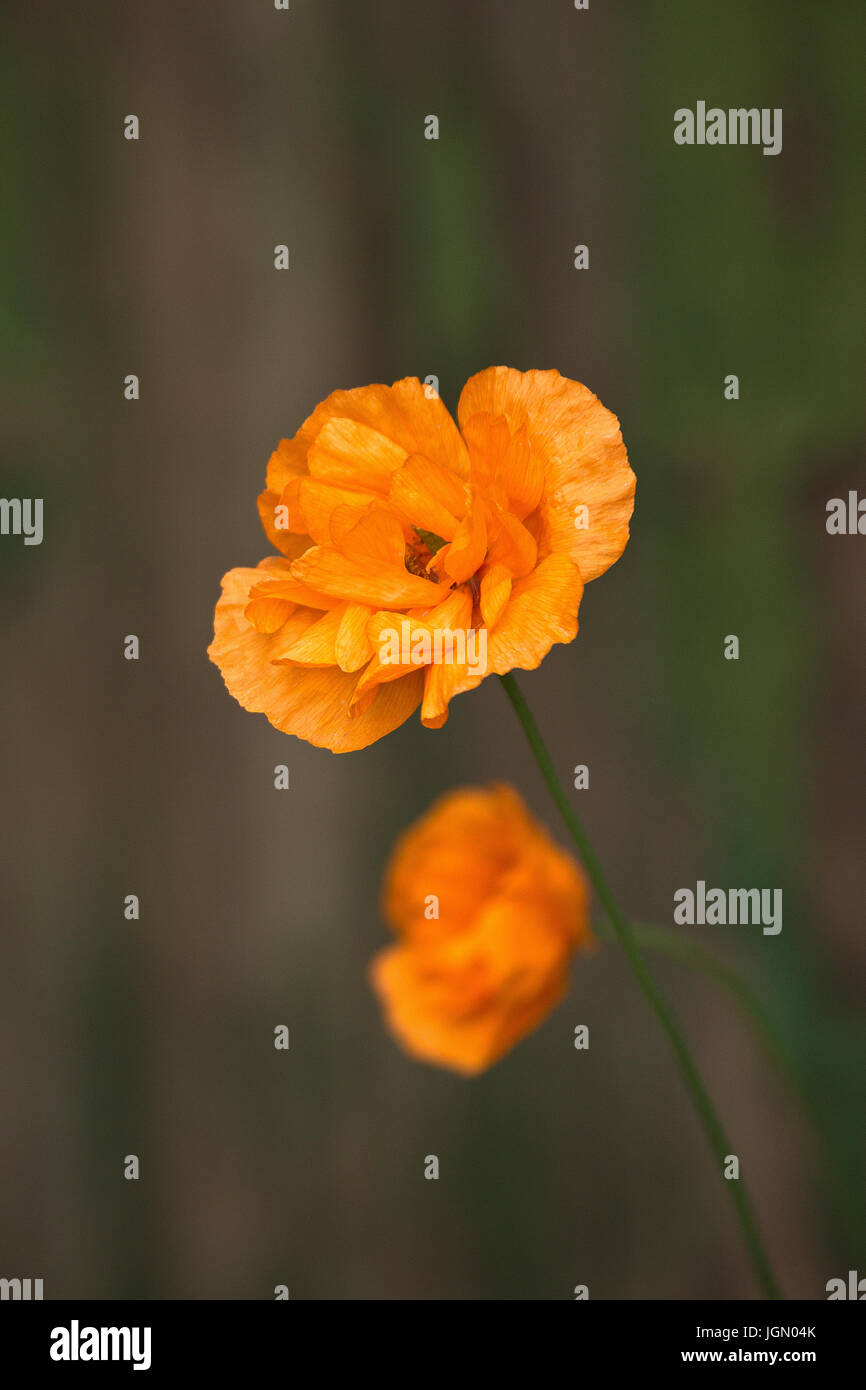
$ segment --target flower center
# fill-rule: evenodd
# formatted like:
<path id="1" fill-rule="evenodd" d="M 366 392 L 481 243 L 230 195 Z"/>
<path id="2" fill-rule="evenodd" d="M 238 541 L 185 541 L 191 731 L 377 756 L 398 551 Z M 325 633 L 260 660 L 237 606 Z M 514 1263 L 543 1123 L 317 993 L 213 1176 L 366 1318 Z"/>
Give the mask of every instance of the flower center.
<path id="1" fill-rule="evenodd" d="M 415 526 L 415 538 L 407 544 L 404 559 L 406 569 L 414 575 L 426 578 L 430 577 L 427 568 L 432 557 L 445 543 L 443 539 L 434 533 Z"/>

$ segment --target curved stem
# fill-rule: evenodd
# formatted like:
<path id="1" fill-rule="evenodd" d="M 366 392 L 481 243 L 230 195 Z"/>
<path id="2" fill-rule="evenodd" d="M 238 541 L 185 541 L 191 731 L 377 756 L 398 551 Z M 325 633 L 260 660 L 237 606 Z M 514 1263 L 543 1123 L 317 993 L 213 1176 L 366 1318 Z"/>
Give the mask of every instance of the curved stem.
<path id="1" fill-rule="evenodd" d="M 758 998 L 740 976 L 712 951 L 670 929 L 653 924 L 631 921 L 630 928 L 637 946 L 651 953 L 655 952 L 696 967 L 716 980 L 728 993 L 739 1006 L 767 1053 L 795 1090 L 805 1108 L 806 1103 L 778 1033 Z M 605 940 L 617 940 L 612 924 L 606 921 L 594 924 L 595 933 Z"/>
<path id="2" fill-rule="evenodd" d="M 546 746 L 527 702 L 513 676 L 509 674 L 500 678 L 524 731 L 544 779 L 583 862 L 585 869 L 641 988 L 667 1036 L 676 1058 L 687 1090 L 694 1104 L 713 1152 L 722 1170 L 732 1149 L 725 1130 L 707 1090 L 676 1017 L 655 982 L 635 941 L 633 933 L 610 888 L 599 860 L 561 784 Z M 726 1181 L 757 1279 L 766 1298 L 778 1299 L 780 1294 L 758 1227 L 751 1201 L 743 1180 Z"/>
<path id="3" fill-rule="evenodd" d="M 820 1116 L 811 1097 L 805 1089 L 779 1033 L 759 998 L 734 970 L 709 949 L 670 928 L 632 921 L 630 925 L 637 946 L 651 953 L 655 952 L 695 967 L 716 980 L 738 1005 L 766 1052 L 790 1087 L 800 1106 L 803 1117 L 810 1126 L 822 1161 L 827 1166 L 832 1182 L 839 1183 L 839 1170 Z M 593 923 L 593 929 L 603 940 L 616 941 L 616 934 L 606 918 L 602 923 Z"/>

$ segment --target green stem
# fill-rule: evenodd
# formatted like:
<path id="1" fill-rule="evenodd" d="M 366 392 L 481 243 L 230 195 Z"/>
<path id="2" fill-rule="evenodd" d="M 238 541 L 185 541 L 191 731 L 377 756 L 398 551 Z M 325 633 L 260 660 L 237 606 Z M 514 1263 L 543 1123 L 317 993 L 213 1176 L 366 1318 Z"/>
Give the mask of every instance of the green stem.
<path id="1" fill-rule="evenodd" d="M 806 1103 L 778 1033 L 756 995 L 732 969 L 712 951 L 670 929 L 655 925 L 631 921 L 630 928 L 637 946 L 651 953 L 655 952 L 696 967 L 715 979 L 730 995 L 739 1006 L 769 1056 L 798 1094 L 805 1107 Z M 615 940 L 617 935 L 608 921 L 594 924 L 594 930 L 602 939 Z"/>
<path id="2" fill-rule="evenodd" d="M 669 928 L 631 921 L 630 925 L 636 944 L 650 953 L 656 952 L 696 967 L 715 979 L 737 1003 L 769 1057 L 779 1069 L 798 1100 L 804 1118 L 810 1125 L 823 1162 L 828 1167 L 833 1181 L 838 1183 L 838 1169 L 821 1117 L 790 1059 L 782 1038 L 758 997 L 733 970 L 712 951 Z M 616 940 L 616 934 L 607 920 L 592 925 L 596 934 L 606 940 Z"/>
<path id="3" fill-rule="evenodd" d="M 500 678 L 524 731 L 543 777 L 576 846 L 593 887 L 644 994 L 654 1011 L 672 1047 L 687 1090 L 695 1106 L 715 1157 L 723 1171 L 726 1158 L 732 1151 L 727 1135 L 674 1014 L 655 982 L 635 941 L 633 933 L 610 888 L 598 858 L 563 788 L 533 715 L 513 676 L 509 674 Z M 743 1181 L 739 1179 L 725 1182 L 731 1196 L 755 1273 L 765 1297 L 778 1300 L 780 1294 L 758 1227 L 750 1197 Z"/>

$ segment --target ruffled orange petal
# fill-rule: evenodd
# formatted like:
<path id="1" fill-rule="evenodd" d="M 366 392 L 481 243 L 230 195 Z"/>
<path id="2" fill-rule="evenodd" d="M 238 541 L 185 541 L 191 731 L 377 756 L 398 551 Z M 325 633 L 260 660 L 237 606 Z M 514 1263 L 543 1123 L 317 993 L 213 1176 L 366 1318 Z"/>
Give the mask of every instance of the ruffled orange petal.
<path id="1" fill-rule="evenodd" d="M 255 632 L 244 615 L 251 587 L 261 578 L 262 570 L 238 568 L 224 576 L 222 594 L 215 611 L 215 635 L 207 653 L 220 670 L 229 691 L 246 710 L 264 714 L 277 729 L 338 753 L 362 749 L 400 726 L 420 704 L 423 688 L 423 673 L 414 672 L 401 681 L 377 689 L 369 706 L 354 718 L 349 715 L 349 704 L 357 677 L 336 667 L 316 668 L 274 664 L 284 653 L 284 634 L 296 622 L 294 613 L 280 633 L 268 635 Z M 309 620 L 316 621 L 318 615 L 310 611 Z"/>
<path id="2" fill-rule="evenodd" d="M 276 632 L 286 621 L 295 609 L 296 605 L 284 599 L 262 595 L 255 595 L 254 590 L 244 610 L 244 615 L 258 632 L 268 634 Z"/>
<path id="3" fill-rule="evenodd" d="M 544 467 L 538 454 L 532 449 L 527 428 L 523 425 L 513 434 L 505 417 L 482 412 L 466 419 L 463 431 L 470 452 L 472 479 L 478 479 L 480 486 L 503 492 L 509 509 L 521 521 L 538 506 L 544 487 Z"/>
<path id="4" fill-rule="evenodd" d="M 480 607 L 484 622 L 488 629 L 492 629 L 499 620 L 511 594 L 513 578 L 512 573 L 506 566 L 499 564 L 488 564 L 483 571 L 480 586 Z"/>
<path id="5" fill-rule="evenodd" d="M 334 517 L 332 524 L 332 541 L 347 557 L 363 564 L 372 559 L 387 567 L 404 567 L 405 539 L 403 529 L 398 519 L 389 509 L 374 506 L 367 509 L 365 514 L 356 520 L 342 508 Z"/>
<path id="6" fill-rule="evenodd" d="M 486 555 L 488 535 L 486 516 L 488 510 L 480 498 L 475 498 L 466 515 L 459 524 L 453 540 L 439 551 L 434 560 L 435 568 L 443 570 L 456 582 L 461 583 L 472 577 L 481 565 Z"/>
<path id="7" fill-rule="evenodd" d="M 531 824 L 519 797 L 510 787 L 503 785 L 488 789 L 464 788 L 442 795 L 424 817 L 405 830 L 396 843 L 386 869 L 382 895 L 382 912 L 392 928 L 415 941 L 436 940 L 443 934 L 464 930 L 514 865 L 531 832 Z M 439 901 L 439 918 L 431 921 L 426 915 L 427 895 L 435 894 Z"/>
<path id="8" fill-rule="evenodd" d="M 374 559 L 351 559 L 340 551 L 318 546 L 310 549 L 294 563 L 293 572 L 298 581 L 328 595 L 374 608 L 426 607 L 436 603 L 447 589 L 395 565 L 389 566 Z"/>
<path id="9" fill-rule="evenodd" d="M 505 566 L 516 579 L 528 574 L 536 564 L 538 549 L 535 538 L 517 518 L 509 512 L 492 503 L 490 511 L 488 560 L 493 564 Z"/>
<path id="10" fill-rule="evenodd" d="M 373 656 L 373 648 L 367 636 L 367 625 L 372 613 L 368 607 L 358 604 L 347 604 L 343 610 L 340 624 L 335 643 L 335 655 L 337 663 L 344 672 L 355 672 L 362 668 Z"/>
<path id="11" fill-rule="evenodd" d="M 451 649 L 443 648 L 443 654 L 447 653 L 451 659 L 427 666 L 420 719 L 426 728 L 441 728 L 447 720 L 449 702 L 457 694 L 476 688 L 487 674 L 486 647 L 482 648 L 482 640 L 486 645 L 487 633 L 480 634 L 471 629 L 473 603 L 466 589 L 459 589 L 426 615 L 432 629 L 447 629 L 453 634 Z M 459 644 L 461 638 L 466 659 L 461 661 L 456 659 L 462 649 Z M 471 655 L 474 659 L 471 664 L 467 658 Z"/>
<path id="12" fill-rule="evenodd" d="M 472 613 L 472 601 L 466 588 L 452 589 L 441 601 L 423 615 L 425 619 L 432 629 L 442 629 L 449 628 L 453 630 L 469 626 Z"/>
<path id="13" fill-rule="evenodd" d="M 540 563 L 533 572 L 514 584 L 511 595 L 499 621 L 488 637 L 488 670 L 502 675 L 515 668 L 531 670 L 537 668 L 554 643 L 566 643 L 573 640 L 578 630 L 577 614 L 583 590 L 583 583 L 576 565 L 566 555 L 551 555 Z"/>
<path id="14" fill-rule="evenodd" d="M 534 914 L 523 904 L 518 910 L 505 903 L 495 903 L 490 910 L 479 939 L 447 938 L 434 947 L 397 946 L 384 951 L 371 962 L 370 980 L 382 1004 L 388 1025 L 409 1054 L 428 1062 L 447 1067 L 465 1075 L 475 1075 L 490 1067 L 552 1011 L 567 989 L 569 954 L 548 932 L 543 912 Z"/>
<path id="15" fill-rule="evenodd" d="M 398 680 L 411 673 L 423 672 L 424 664 L 414 659 L 413 646 L 418 639 L 431 641 L 432 636 L 429 624 L 418 617 L 397 612 L 378 611 L 370 616 L 366 628 L 366 636 L 372 650 L 372 657 L 359 678 L 353 696 L 353 705 L 366 698 L 371 689 L 381 684 Z M 400 659 L 405 653 L 410 659 L 404 662 Z"/>
<path id="16" fill-rule="evenodd" d="M 301 553 L 309 541 L 295 533 L 295 527 L 283 525 L 283 515 L 276 510 L 283 505 L 282 500 L 283 493 L 290 482 L 304 471 L 303 458 L 294 441 L 282 440 L 270 457 L 266 473 L 266 487 L 257 500 L 257 506 L 263 527 L 270 542 L 287 557 L 292 558 Z"/>
<path id="17" fill-rule="evenodd" d="M 476 414 L 504 415 L 513 435 L 525 426 L 531 447 L 545 470 L 545 490 L 539 509 L 543 522 L 542 553 L 563 552 L 578 564 L 585 583 L 603 573 L 623 553 L 628 537 L 628 524 L 633 508 L 635 478 L 629 466 L 617 419 L 585 386 L 561 376 L 558 371 L 531 371 L 524 373 L 505 367 L 492 367 L 469 379 L 459 399 L 458 416 L 462 428 L 472 434 L 470 422 Z M 583 519 L 579 509 L 587 507 L 588 527 L 576 529 L 574 521 Z"/>
<path id="18" fill-rule="evenodd" d="M 417 453 L 464 478 L 468 478 L 469 462 L 465 444 L 455 422 L 437 394 L 429 395 L 418 378 L 404 378 L 392 385 L 377 384 L 333 392 L 317 408 L 296 437 L 299 442 L 298 452 L 306 459 L 313 441 L 326 453 L 325 444 L 336 450 L 339 467 L 348 462 L 347 452 L 342 443 L 346 433 L 343 426 L 321 439 L 322 432 L 331 420 L 350 421 L 374 431 L 402 451 L 403 459 Z M 374 446 L 373 476 L 383 482 L 386 470 L 381 467 L 381 454 L 377 455 L 378 442 L 367 438 Z M 358 476 L 352 471 L 353 486 L 358 485 Z"/>
<path id="19" fill-rule="evenodd" d="M 465 486 L 453 473 L 419 455 L 408 458 L 401 468 L 393 474 L 390 486 L 390 500 L 409 523 L 437 535 L 446 541 L 452 540 L 456 534 L 459 520 L 465 513 L 467 502 Z"/>
<path id="20" fill-rule="evenodd" d="M 345 610 L 344 605 L 340 605 L 327 612 L 306 628 L 304 632 L 277 658 L 271 658 L 282 663 L 296 663 L 303 666 L 337 666 L 336 651 L 336 642 Z"/>
<path id="21" fill-rule="evenodd" d="M 286 560 L 270 556 L 267 561 L 262 561 L 259 570 L 265 576 L 251 589 L 250 602 L 260 599 L 279 599 L 292 604 L 325 610 L 335 607 L 339 601 L 318 593 L 292 579 L 290 565 Z"/>
<path id="22" fill-rule="evenodd" d="M 544 470 L 541 460 L 532 448 L 527 427 L 522 425 L 512 437 L 501 461 L 502 483 L 509 498 L 510 510 L 521 520 L 538 506 L 544 489 Z"/>
<path id="23" fill-rule="evenodd" d="M 351 418 L 331 417 L 317 435 L 308 455 L 308 465 L 311 476 L 331 485 L 362 487 L 383 495 L 387 494 L 392 473 L 405 462 L 406 452 L 400 446 L 379 430 Z"/>
<path id="24" fill-rule="evenodd" d="M 470 666 L 468 662 L 458 662 L 431 665 L 426 668 L 421 713 L 421 722 L 425 727 L 435 729 L 443 727 L 448 718 L 450 701 L 456 696 L 477 688 L 488 672 L 486 662 L 482 665 L 480 659 L 477 665 Z"/>
<path id="25" fill-rule="evenodd" d="M 290 483 L 283 494 L 284 500 L 289 508 L 289 518 L 295 517 L 298 529 L 308 536 L 317 544 L 329 544 L 331 540 L 331 518 L 338 508 L 350 508 L 355 520 L 359 520 L 368 508 L 373 496 L 370 492 L 338 487 L 310 477 L 300 477 Z"/>
<path id="26" fill-rule="evenodd" d="M 265 532 L 270 542 L 288 559 L 293 559 L 304 552 L 311 542 L 311 538 L 306 534 L 295 530 L 292 521 L 293 512 L 283 510 L 286 505 L 281 494 L 275 494 L 266 490 L 257 497 L 257 509 Z M 283 523 L 288 516 L 288 522 Z"/>

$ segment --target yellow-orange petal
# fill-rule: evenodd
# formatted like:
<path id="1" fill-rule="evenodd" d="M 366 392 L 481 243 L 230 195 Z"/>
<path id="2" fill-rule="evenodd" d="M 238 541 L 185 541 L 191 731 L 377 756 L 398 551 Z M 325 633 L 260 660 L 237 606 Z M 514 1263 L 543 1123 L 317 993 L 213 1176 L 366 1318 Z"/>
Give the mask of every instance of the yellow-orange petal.
<path id="1" fill-rule="evenodd" d="M 432 629 L 450 628 L 455 630 L 470 625 L 472 610 L 472 601 L 468 590 L 464 587 L 449 590 L 435 606 L 427 610 L 422 616 Z"/>
<path id="2" fill-rule="evenodd" d="M 441 638 L 442 661 L 432 663 L 427 667 L 421 711 L 421 721 L 427 728 L 441 728 L 447 720 L 449 703 L 455 695 L 477 688 L 488 672 L 487 651 L 487 631 L 471 628 L 473 606 L 471 596 L 465 588 L 456 590 L 425 616 L 433 631 L 445 629 L 447 641 Z"/>
<path id="3" fill-rule="evenodd" d="M 350 390 L 337 390 L 320 404 L 299 433 L 308 456 L 310 446 L 341 448 L 341 426 L 322 440 L 322 432 L 331 420 L 347 420 L 375 431 L 402 452 L 404 458 L 414 454 L 420 454 L 468 479 L 469 463 L 465 443 L 453 419 L 437 394 L 433 394 L 416 378 L 406 378 L 391 385 L 375 384 Z M 338 457 L 338 465 L 350 471 L 343 476 L 357 479 L 359 475 L 351 467 L 351 461 L 345 448 Z M 373 463 L 375 479 L 383 481 L 386 470 L 379 459 Z M 365 460 L 363 467 L 367 468 L 370 460 Z"/>
<path id="4" fill-rule="evenodd" d="M 285 494 L 266 490 L 257 497 L 257 509 L 265 532 L 270 542 L 287 558 L 292 559 L 303 553 L 310 543 L 310 536 L 294 530 L 291 511 L 283 500 Z"/>
<path id="5" fill-rule="evenodd" d="M 451 471 L 419 455 L 409 457 L 400 469 L 392 475 L 390 486 L 390 499 L 392 504 L 411 525 L 433 533 L 446 541 L 452 540 L 456 534 L 459 520 L 465 514 L 467 499 L 465 484 Z"/>
<path id="6" fill-rule="evenodd" d="M 405 537 L 401 523 L 390 509 L 374 505 L 369 507 L 363 515 L 356 519 L 343 508 L 334 518 L 332 525 L 332 542 L 347 557 L 363 564 L 372 560 L 384 566 L 400 568 L 404 567 Z"/>
<path id="7" fill-rule="evenodd" d="M 479 598 L 482 617 L 487 628 L 492 629 L 499 620 L 511 594 L 512 586 L 512 573 L 505 565 L 489 563 L 485 567 L 480 584 L 480 594 Z"/>
<path id="8" fill-rule="evenodd" d="M 351 418 L 331 417 L 317 435 L 308 453 L 308 465 L 311 476 L 332 485 L 362 487 L 383 495 L 387 494 L 392 473 L 405 461 L 407 452 L 380 430 Z"/>
<path id="9" fill-rule="evenodd" d="M 567 989 L 570 954 L 548 930 L 543 911 L 535 913 L 524 904 L 519 910 L 506 903 L 492 904 L 479 939 L 447 938 L 435 946 L 400 945 L 381 952 L 370 965 L 370 980 L 381 1002 L 388 1026 L 407 1052 L 416 1058 L 472 1077 L 489 1068 L 550 1013 Z"/>
<path id="10" fill-rule="evenodd" d="M 447 591 L 447 586 L 435 584 L 421 577 L 413 575 L 397 564 L 388 565 L 374 559 L 353 559 L 339 551 L 326 547 L 312 547 L 294 563 L 293 574 L 297 580 L 322 593 L 375 608 L 427 607 L 436 603 Z"/>
<path id="11" fill-rule="evenodd" d="M 306 628 L 304 632 L 279 656 L 271 659 L 288 664 L 296 663 L 303 666 L 337 666 L 336 651 L 336 642 L 345 609 L 344 604 L 339 606 L 324 614 Z"/>
<path id="12" fill-rule="evenodd" d="M 542 553 L 563 552 L 576 562 L 586 583 L 601 574 L 622 554 L 628 539 L 628 524 L 633 508 L 635 478 L 630 468 L 617 420 L 588 388 L 553 371 L 531 371 L 523 373 L 507 367 L 492 367 L 470 378 L 461 395 L 457 413 L 462 429 L 471 432 L 470 420 L 479 413 L 505 416 L 513 434 L 525 426 L 532 450 L 537 453 L 545 472 L 544 492 L 539 507 L 543 523 Z M 585 519 L 579 508 L 586 507 L 587 528 L 574 524 Z"/>
<path id="13" fill-rule="evenodd" d="M 331 521 L 336 509 L 349 508 L 356 522 L 363 516 L 374 496 L 369 492 L 338 487 L 311 477 L 300 477 L 289 485 L 284 495 L 289 507 L 290 516 L 296 516 L 298 527 L 317 544 L 331 544 Z"/>
<path id="14" fill-rule="evenodd" d="M 298 476 L 303 470 L 303 462 L 297 451 L 294 441 L 283 438 L 270 456 L 266 470 L 266 490 L 279 495 L 293 477 Z"/>
<path id="15" fill-rule="evenodd" d="M 532 822 L 520 797 L 511 787 L 501 784 L 486 788 L 467 787 L 445 793 L 424 814 L 401 834 L 394 846 L 384 874 L 381 909 L 391 928 L 416 940 L 436 939 L 444 933 L 462 931 L 514 868 L 534 834 Z M 427 900 L 430 893 L 437 895 L 439 915 L 434 921 L 427 917 Z"/>
<path id="16" fill-rule="evenodd" d="M 507 449 L 501 462 L 501 472 L 503 485 L 509 498 L 510 510 L 521 520 L 538 506 L 544 489 L 544 469 L 540 458 L 532 448 L 527 427 L 523 425 L 512 435 Z"/>
<path id="17" fill-rule="evenodd" d="M 577 614 L 583 590 L 583 582 L 576 565 L 565 555 L 549 555 L 533 572 L 515 583 L 502 615 L 488 638 L 488 670 L 502 675 L 513 669 L 536 669 L 554 643 L 566 643 L 573 640 L 578 630 Z"/>
<path id="18" fill-rule="evenodd" d="M 265 491 L 259 497 L 258 510 L 270 543 L 292 559 L 305 550 L 307 541 L 282 524 L 277 526 L 276 509 L 282 506 L 282 493 L 291 480 L 317 472 L 322 481 L 387 495 L 390 462 L 421 453 L 433 463 L 468 480 L 469 461 L 465 443 L 457 425 L 439 398 L 415 378 L 406 378 L 389 386 L 382 384 L 332 392 L 308 417 L 292 439 L 281 440 L 268 465 Z M 359 442 L 362 450 L 357 460 L 352 450 Z M 313 448 L 316 452 L 312 468 L 310 458 Z M 352 427 L 361 427 L 357 436 Z"/>
<path id="19" fill-rule="evenodd" d="M 362 420 L 380 430 L 402 448 L 407 456 L 418 454 L 465 479 L 469 477 L 469 460 L 465 444 L 456 423 L 438 395 L 413 376 L 395 382 L 392 386 L 376 385 L 336 394 L 328 400 L 334 402 L 333 413 L 343 413 Z"/>
<path id="20" fill-rule="evenodd" d="M 432 664 L 425 669 L 424 691 L 420 715 L 422 724 L 427 728 L 436 729 L 443 727 L 448 718 L 450 701 L 457 695 L 476 689 L 488 672 L 486 656 L 478 647 L 480 633 L 466 632 L 467 647 L 474 650 L 472 663 L 455 661 L 445 664 Z"/>
<path id="21" fill-rule="evenodd" d="M 377 611 L 369 617 L 366 629 L 367 639 L 372 649 L 372 656 L 358 680 L 353 697 L 353 706 L 368 695 L 369 691 L 376 686 L 398 680 L 411 673 L 423 672 L 427 662 L 416 656 L 416 643 L 425 642 L 432 647 L 432 632 L 429 624 L 414 614 L 408 615 L 399 612 Z"/>
<path id="22" fill-rule="evenodd" d="M 521 426 L 513 433 L 505 417 L 479 412 L 466 419 L 463 431 L 470 452 L 472 476 L 483 487 L 504 492 L 509 510 L 521 521 L 538 506 L 544 487 L 544 467 L 538 454 L 532 448 L 526 425 Z"/>
<path id="23" fill-rule="evenodd" d="M 275 664 L 283 653 L 285 632 L 293 627 L 297 615 L 293 614 L 281 631 L 271 636 L 254 631 L 244 615 L 251 587 L 261 578 L 261 570 L 238 568 L 224 576 L 222 595 L 216 606 L 214 638 L 207 653 L 220 670 L 228 690 L 246 710 L 264 714 L 276 728 L 338 753 L 362 749 L 401 725 L 419 705 L 423 689 L 423 674 L 415 671 L 404 680 L 375 690 L 370 705 L 354 718 L 349 715 L 349 704 L 357 677 L 336 667 L 314 668 Z M 316 613 L 308 612 L 309 621 L 316 621 Z"/>
<path id="24" fill-rule="evenodd" d="M 490 563 L 505 566 L 516 579 L 529 573 L 535 566 L 538 555 L 537 542 L 530 532 L 513 514 L 492 503 L 490 509 L 488 559 Z"/>
<path id="25" fill-rule="evenodd" d="M 479 497 L 475 497 L 466 515 L 459 524 L 453 540 L 439 551 L 435 559 L 436 568 L 443 570 L 457 583 L 461 583 L 473 576 L 483 563 L 487 550 L 488 535 L 486 517 L 487 509 Z"/>
<path id="26" fill-rule="evenodd" d="M 283 509 L 283 494 L 290 481 L 300 475 L 304 470 L 303 456 L 294 440 L 283 439 L 270 457 L 266 472 L 266 487 L 257 500 L 257 507 L 263 527 L 270 542 L 287 557 L 293 558 L 304 550 L 310 541 L 297 535 L 293 526 L 286 524 L 286 515 Z"/>
<path id="27" fill-rule="evenodd" d="M 367 624 L 371 616 L 371 610 L 363 605 L 351 603 L 345 605 L 335 643 L 335 655 L 337 663 L 343 671 L 352 673 L 359 670 L 373 657 L 373 648 L 367 636 Z"/>
<path id="28" fill-rule="evenodd" d="M 277 597 L 255 594 L 254 589 L 244 611 L 245 616 L 257 632 L 268 634 L 276 632 L 286 621 L 295 609 L 296 605 L 290 601 Z"/>
<path id="29" fill-rule="evenodd" d="M 254 586 L 250 594 L 251 599 L 267 597 L 282 599 L 296 605 L 326 610 L 335 606 L 339 601 L 321 594 L 295 581 L 291 576 L 291 563 L 282 557 L 268 557 L 259 564 L 258 571 L 263 576 Z"/>

